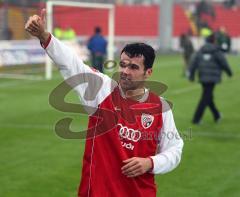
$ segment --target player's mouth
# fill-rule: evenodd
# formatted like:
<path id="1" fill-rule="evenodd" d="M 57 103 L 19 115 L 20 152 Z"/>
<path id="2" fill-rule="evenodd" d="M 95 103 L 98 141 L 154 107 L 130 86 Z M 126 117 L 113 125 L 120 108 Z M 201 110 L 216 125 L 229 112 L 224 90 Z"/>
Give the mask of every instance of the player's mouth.
<path id="1" fill-rule="evenodd" d="M 132 80 L 128 78 L 122 77 L 120 79 L 120 84 L 124 87 L 130 87 L 132 84 Z"/>
<path id="2" fill-rule="evenodd" d="M 128 78 L 123 77 L 119 78 L 124 81 L 132 81 Z"/>
<path id="3" fill-rule="evenodd" d="M 125 75 L 120 75 L 120 80 L 127 81 L 131 81 L 131 78 L 130 78 Z"/>

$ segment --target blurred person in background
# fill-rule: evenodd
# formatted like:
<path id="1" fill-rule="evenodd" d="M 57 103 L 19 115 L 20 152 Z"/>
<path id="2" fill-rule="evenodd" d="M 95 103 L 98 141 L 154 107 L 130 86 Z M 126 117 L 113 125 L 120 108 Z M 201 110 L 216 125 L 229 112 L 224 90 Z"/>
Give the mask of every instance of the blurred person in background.
<path id="1" fill-rule="evenodd" d="M 3 29 L 1 33 L 1 36 L 0 36 L 2 40 L 12 40 L 13 36 L 13 33 L 10 27 L 7 27 Z"/>
<path id="2" fill-rule="evenodd" d="M 63 40 L 72 40 L 76 39 L 76 34 L 74 29 L 70 27 L 67 27 L 63 32 Z"/>
<path id="3" fill-rule="evenodd" d="M 194 15 L 196 25 L 199 32 L 201 32 L 202 27 L 203 28 L 206 28 L 206 24 L 208 27 L 208 25 L 204 19 L 204 15 L 211 16 L 211 19 L 214 20 L 215 20 L 215 11 L 214 6 L 213 6 L 211 1 L 205 0 L 203 0 L 198 3 L 197 3 Z"/>
<path id="4" fill-rule="evenodd" d="M 236 0 L 225 0 L 223 3 L 223 5 L 227 8 L 231 8 L 236 5 Z"/>
<path id="5" fill-rule="evenodd" d="M 188 68 L 190 60 L 191 57 L 194 52 L 194 48 L 192 42 L 188 33 L 183 33 L 180 37 L 180 47 L 182 48 L 183 52 L 183 57 L 185 65 L 184 64 L 183 71 L 183 76 L 186 76 L 186 72 L 188 71 Z"/>
<path id="6" fill-rule="evenodd" d="M 53 33 L 55 37 L 61 40 L 72 40 L 76 39 L 76 34 L 73 28 L 69 27 L 68 27 L 64 29 L 58 26 L 57 26 L 53 29 Z"/>
<path id="7" fill-rule="evenodd" d="M 199 30 L 200 30 L 199 33 L 200 36 L 205 39 L 213 33 L 212 29 L 211 29 L 206 21 L 203 21 L 202 26 Z"/>
<path id="8" fill-rule="evenodd" d="M 189 80 L 194 81 L 195 72 L 198 71 L 199 79 L 200 84 L 201 82 L 202 90 L 202 95 L 192 120 L 192 124 L 199 124 L 201 120 L 206 107 L 209 107 L 213 115 L 215 123 L 221 119 L 221 115 L 216 106 L 214 102 L 214 91 L 215 85 L 221 81 L 221 75 L 223 70 L 229 75 L 227 76 L 232 76 L 232 72 L 226 59 L 224 55 L 215 43 L 216 42 L 214 33 L 206 38 L 206 42 L 193 56 L 190 63 L 189 72 Z"/>
<path id="9" fill-rule="evenodd" d="M 107 43 L 106 39 L 103 37 L 101 33 L 102 31 L 100 27 L 95 27 L 94 34 L 89 40 L 88 43 L 88 49 L 90 50 L 91 54 L 91 65 L 96 69 L 103 73 L 103 65 L 106 53 Z"/>
<path id="10" fill-rule="evenodd" d="M 63 33 L 64 33 L 63 29 L 58 26 L 57 26 L 53 29 L 53 33 L 55 37 L 61 40 L 63 39 Z"/>
<path id="11" fill-rule="evenodd" d="M 215 18 L 215 10 L 213 6 L 211 1 L 207 0 L 203 0 L 199 2 L 196 7 L 196 13 L 197 17 L 201 18 L 201 15 L 204 14 L 210 15 L 213 18 Z"/>
<path id="12" fill-rule="evenodd" d="M 227 53 L 231 51 L 231 39 L 227 32 L 225 26 L 224 28 L 223 26 L 219 28 L 219 30 L 215 32 L 216 39 L 216 43 L 222 51 Z"/>

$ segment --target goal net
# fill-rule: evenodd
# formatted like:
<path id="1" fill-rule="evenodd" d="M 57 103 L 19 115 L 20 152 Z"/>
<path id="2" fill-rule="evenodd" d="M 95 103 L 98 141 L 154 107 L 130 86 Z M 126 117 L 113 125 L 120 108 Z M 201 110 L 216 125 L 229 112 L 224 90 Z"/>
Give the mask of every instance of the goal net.
<path id="1" fill-rule="evenodd" d="M 110 4 L 91 3 L 87 3 L 66 1 L 48 1 L 46 7 L 47 5 L 47 30 L 52 33 L 68 45 L 73 48 L 84 61 L 89 61 L 90 54 L 87 48 L 87 43 L 90 37 L 94 34 L 94 29 L 99 26 L 102 30 L 102 34 L 106 39 L 108 43 L 107 48 L 107 60 L 113 60 L 114 56 L 114 5 Z M 52 62 L 48 57 L 46 60 L 46 79 L 52 79 Z M 66 32 L 70 33 L 70 37 L 68 33 L 65 37 L 64 35 Z"/>
<path id="2" fill-rule="evenodd" d="M 106 60 L 113 60 L 114 56 L 114 5 L 110 4 L 91 3 L 87 3 L 67 1 L 46 1 L 47 21 L 47 30 L 57 37 L 60 35 L 55 35 L 56 29 L 60 29 L 65 36 L 58 38 L 74 49 L 83 60 L 90 64 L 89 60 L 90 54 L 87 48 L 88 39 L 92 36 L 96 27 L 100 27 L 102 29 L 102 33 L 108 42 Z M 47 57 L 38 40 L 32 37 L 27 40 L 8 40 L 0 41 L 0 78 L 29 79 L 35 80 L 44 79 L 51 79 L 53 74 L 53 68 L 51 60 Z M 24 28 L 24 21 L 22 17 L 22 10 L 17 8 L 11 8 L 8 12 L 8 19 L 12 26 L 15 26 L 21 24 L 19 28 Z M 28 15 L 38 14 L 36 10 L 29 10 Z M 69 28 L 74 32 L 73 38 L 69 37 Z"/>

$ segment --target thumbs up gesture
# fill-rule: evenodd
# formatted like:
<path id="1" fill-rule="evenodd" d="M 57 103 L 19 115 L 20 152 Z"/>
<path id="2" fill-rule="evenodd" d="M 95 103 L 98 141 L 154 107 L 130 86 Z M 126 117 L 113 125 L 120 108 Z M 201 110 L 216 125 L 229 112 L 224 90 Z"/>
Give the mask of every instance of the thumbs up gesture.
<path id="1" fill-rule="evenodd" d="M 46 18 L 46 11 L 47 10 L 43 9 L 41 11 L 41 16 L 35 15 L 34 15 L 30 17 L 25 25 L 25 30 L 31 35 L 36 37 L 40 39 L 40 40 L 48 34 L 45 30 Z"/>

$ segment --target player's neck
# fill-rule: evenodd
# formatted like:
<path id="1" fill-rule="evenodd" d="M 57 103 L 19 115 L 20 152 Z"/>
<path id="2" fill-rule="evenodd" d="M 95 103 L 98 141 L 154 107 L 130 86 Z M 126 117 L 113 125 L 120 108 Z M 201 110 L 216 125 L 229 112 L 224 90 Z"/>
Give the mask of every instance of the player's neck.
<path id="1" fill-rule="evenodd" d="M 144 96 L 145 92 L 145 88 L 143 87 L 139 87 L 139 88 L 132 90 L 123 90 L 122 88 L 123 94 L 124 92 L 125 97 L 133 100 L 139 100 Z"/>

